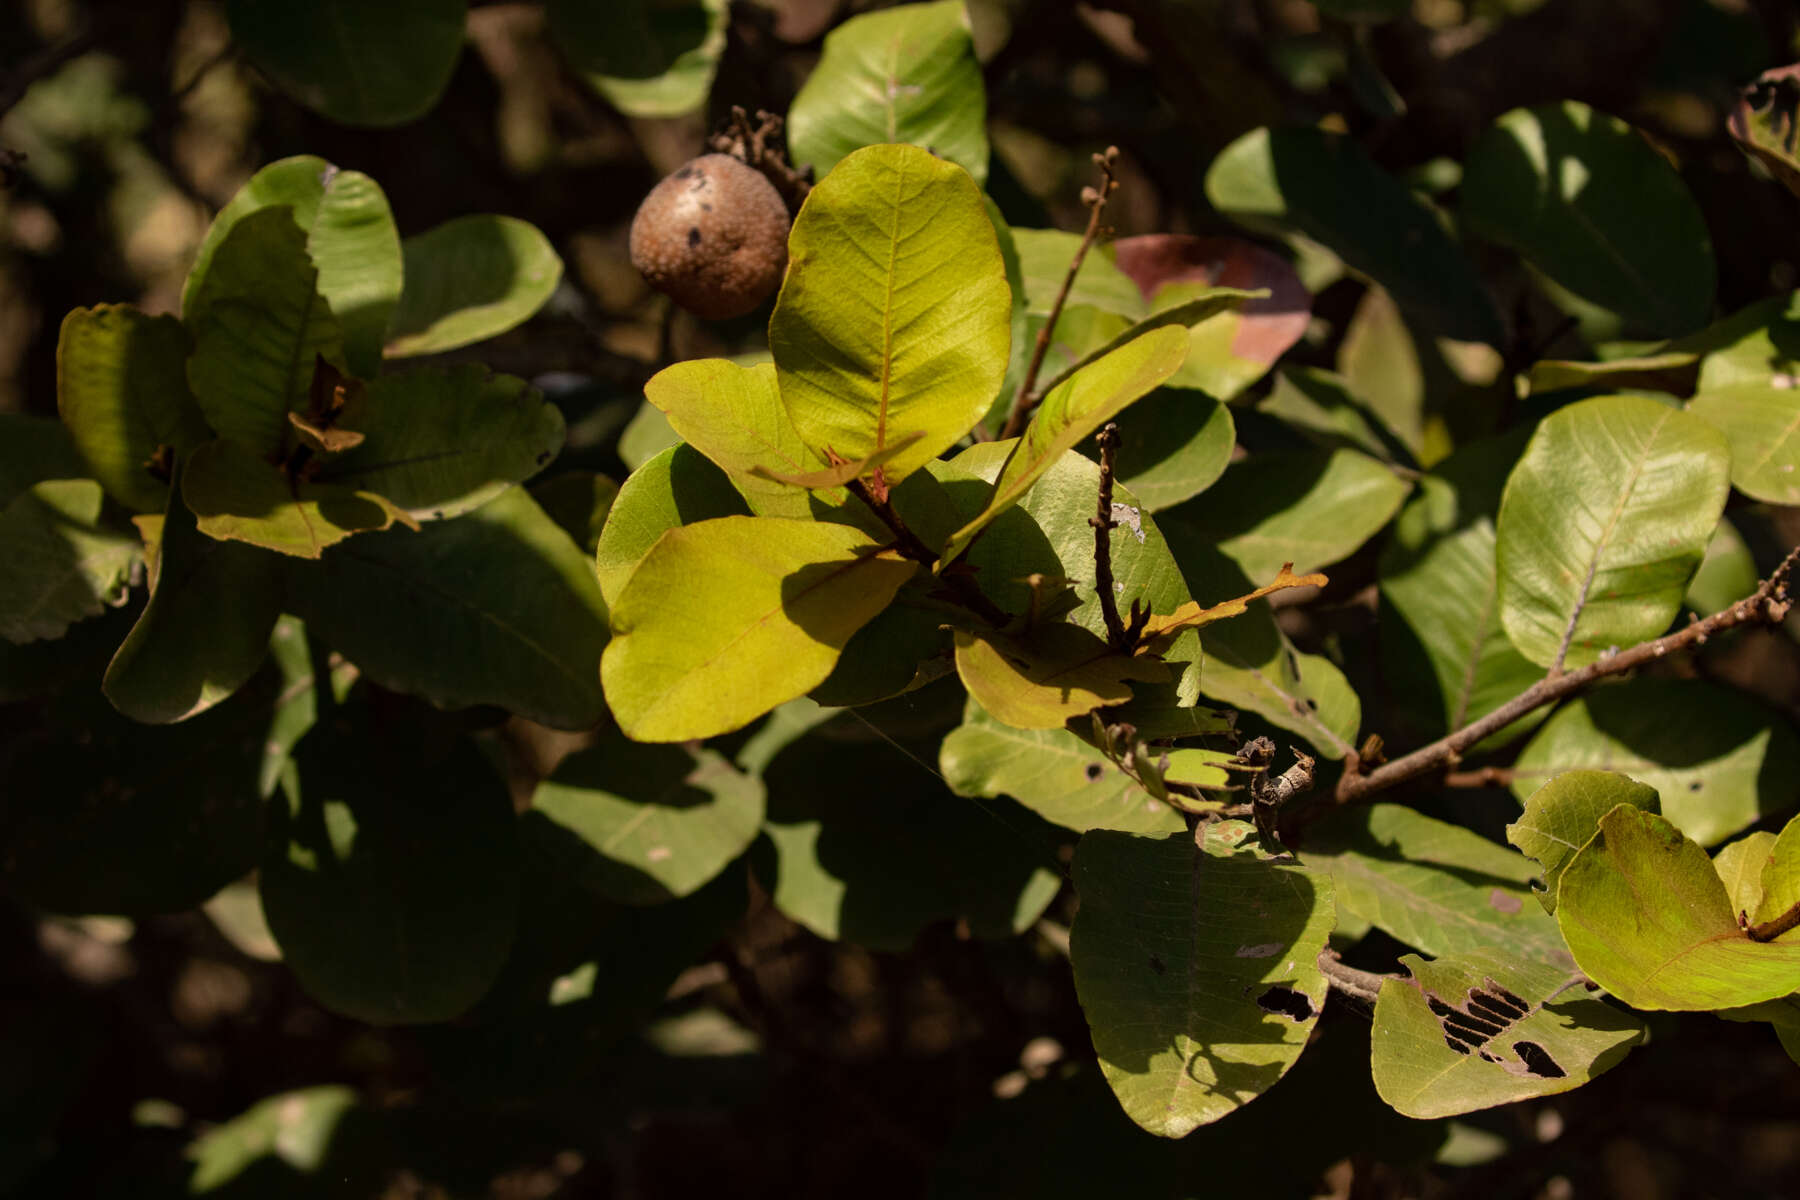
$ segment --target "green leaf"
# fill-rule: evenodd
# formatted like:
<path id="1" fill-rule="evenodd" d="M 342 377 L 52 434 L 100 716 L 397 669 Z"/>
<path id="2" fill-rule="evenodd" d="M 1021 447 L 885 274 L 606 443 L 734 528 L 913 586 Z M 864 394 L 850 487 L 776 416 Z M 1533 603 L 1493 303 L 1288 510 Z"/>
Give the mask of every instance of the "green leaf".
<path id="1" fill-rule="evenodd" d="M 1771 848 L 1759 880 L 1761 893 L 1756 905 L 1748 911 L 1750 920 L 1756 924 L 1772 921 L 1800 904 L 1800 818 L 1788 821 Z"/>
<path id="2" fill-rule="evenodd" d="M 1021 285 L 1028 314 L 1045 317 L 1052 309 L 1067 275 L 1068 268 L 1083 240 L 1082 234 L 1052 229 L 1014 228 L 1010 231 L 1019 259 Z M 1064 311 L 1085 306 L 1134 320 L 1149 313 L 1149 306 L 1138 283 L 1116 264 L 1112 245 L 1094 246 L 1085 257 L 1067 293 Z M 1017 352 L 1028 353 L 1028 347 L 1014 347 Z"/>
<path id="3" fill-rule="evenodd" d="M 1602 818 L 1596 835 L 1564 870 L 1556 919 L 1580 970 L 1623 1002 L 1638 1009 L 1696 1011 L 1756 1004 L 1800 990 L 1800 938 L 1791 934 L 1770 943 L 1756 943 L 1740 930 L 1722 881 L 1702 848 L 1664 818 L 1623 804 Z"/>
<path id="4" fill-rule="evenodd" d="M 209 1129 L 188 1147 L 185 1156 L 195 1163 L 187 1184 L 191 1194 L 204 1194 L 235 1184 L 264 1185 L 270 1174 L 313 1179 L 322 1187 L 332 1150 L 344 1125 L 355 1117 L 360 1107 L 355 1089 L 342 1085 L 322 1085 L 270 1095 L 240 1114 Z M 281 1165 L 279 1172 L 258 1172 L 255 1167 L 273 1160 Z"/>
<path id="5" fill-rule="evenodd" d="M 1381 1098 L 1404 1115 L 1420 1119 L 1448 1116 L 1572 1090 L 1617 1065 L 1649 1032 L 1641 1019 L 1568 986 L 1579 978 L 1554 967 L 1522 961 L 1499 950 L 1469 951 L 1431 962 L 1410 954 L 1400 959 L 1413 978 L 1387 980 L 1376 1003 L 1372 1041 L 1373 1078 Z"/>
<path id="6" fill-rule="evenodd" d="M 795 163 L 810 164 L 821 177 L 857 148 L 882 143 L 906 143 L 925 148 L 968 171 L 978 184 L 986 181 L 988 158 L 985 91 L 963 0 L 943 0 L 937 3 L 905 4 L 886 11 L 853 16 L 826 36 L 823 55 L 794 100 L 788 118 L 789 142 Z"/>
<path id="7" fill-rule="evenodd" d="M 1438 465 L 1434 473 L 1423 478 L 1414 497 L 1401 512 L 1379 563 L 1385 632 L 1381 643 L 1388 675 L 1408 682 L 1403 703 L 1434 731 L 1450 732 L 1484 716 L 1540 680 L 1542 671 L 1513 647 L 1499 621 L 1495 520 L 1505 476 L 1520 448 L 1520 440 L 1508 437 L 1473 444 Z M 1406 651 L 1415 646 L 1428 671 L 1414 685 Z M 1510 725 L 1510 735 L 1527 730 L 1541 715 Z"/>
<path id="8" fill-rule="evenodd" d="M 172 317 L 151 317 L 126 306 L 106 305 L 71 311 L 63 321 L 57 350 L 58 410 L 88 468 L 112 497 L 136 512 L 162 512 L 169 493 L 168 481 L 153 474 L 151 463 L 162 446 L 182 453 L 210 439 L 212 435 L 188 389 L 185 364 L 189 340 L 180 322 Z"/>
<path id="9" fill-rule="evenodd" d="M 1038 386 L 1041 392 L 1052 392 L 1100 360 L 1153 331 L 1167 328 L 1197 326 L 1221 314 L 1234 310 L 1247 300 L 1259 298 L 1260 293 L 1230 288 L 1206 288 L 1198 290 L 1190 297 L 1160 308 L 1104 337 L 1099 336 L 1113 327 L 1111 322 L 1097 322 L 1094 337 L 1076 339 L 1081 352 L 1072 361 Z"/>
<path id="10" fill-rule="evenodd" d="M 975 937 L 1005 940 L 1032 927 L 1063 883 L 1045 833 L 1031 815 L 1004 802 L 975 802 L 955 796 L 915 761 L 861 725 L 847 725 L 836 737 L 810 736 L 793 743 L 774 758 L 764 774 L 770 794 L 765 834 L 752 858 L 754 873 L 780 912 L 821 937 L 884 951 L 907 951 L 928 924 L 961 918 Z M 895 739 L 907 755 L 931 754 L 930 745 L 907 745 L 903 735 Z M 854 795 L 820 784 L 820 780 L 855 780 Z"/>
<path id="11" fill-rule="evenodd" d="M 780 383 L 780 394 L 804 443 L 822 456 L 827 449 L 844 459 L 866 458 L 901 437 L 923 430 L 926 437 L 884 469 L 893 484 L 952 446 L 986 414 L 1004 375 L 1010 336 L 1011 297 L 994 230 L 976 187 L 964 171 L 920 149 L 889 144 L 855 151 L 812 190 L 790 233 L 790 267 L 770 320 L 769 337 Z"/>
<path id="12" fill-rule="evenodd" d="M 1231 847 L 1230 837 L 1244 837 L 1249 827 L 1235 823 L 1230 830 L 1213 826 L 1203 853 L 1186 830 L 1159 839 L 1097 829 L 1084 835 L 1077 849 L 1072 876 L 1082 904 L 1071 929 L 1071 958 L 1077 991 L 1103 1072 L 1128 1116 L 1151 1133 L 1174 1138 L 1227 1116 L 1274 1085 L 1300 1056 L 1320 1012 L 1328 985 L 1315 964 L 1335 920 L 1330 880 L 1323 875 Z"/>
<path id="13" fill-rule="evenodd" d="M 957 558 L 996 517 L 1017 503 L 1057 459 L 1132 403 L 1165 381 L 1187 354 L 1187 332 L 1179 327 L 1162 327 L 1142 335 L 1082 369 L 1045 395 L 1024 434 L 1015 444 L 996 482 L 993 495 L 983 512 L 955 533 L 939 559 L 938 570 Z"/>
<path id="14" fill-rule="evenodd" d="M 365 435 L 361 444 L 320 462 L 312 477 L 315 482 L 376 494 L 419 521 L 458 516 L 483 505 L 509 487 L 535 474 L 561 450 L 565 434 L 562 412 L 522 379 L 492 373 L 477 363 L 385 375 L 367 384 L 361 422 L 352 427 Z"/>
<path id="15" fill-rule="evenodd" d="M 1171 386 L 1199 389 L 1220 400 L 1230 400 L 1261 378 L 1305 333 L 1310 323 L 1312 298 L 1288 263 L 1275 253 L 1241 238 L 1154 234 L 1113 240 L 1108 247 L 1119 270 L 1135 283 L 1153 311 L 1193 295 L 1194 289 L 1215 287 L 1267 291 L 1266 295 L 1191 325 L 1188 359 L 1171 379 Z"/>
<path id="16" fill-rule="evenodd" d="M 188 363 L 188 381 L 199 408 L 214 431 L 261 455 L 274 454 L 289 436 L 288 412 L 307 410 L 317 357 L 336 363 L 342 360 L 342 328 L 316 287 L 318 273 L 307 253 L 306 238 L 287 207 L 264 208 L 238 219 L 216 248 L 210 266 L 190 299 L 186 319 L 193 336 L 193 351 Z"/>
<path id="17" fill-rule="evenodd" d="M 1772 856 L 1778 837 L 1773 831 L 1756 831 L 1726 845 L 1713 855 L 1713 865 L 1725 886 L 1728 900 L 1732 911 L 1748 915 L 1756 913 L 1763 897 L 1762 872 Z"/>
<path id="18" fill-rule="evenodd" d="M 424 116 L 447 87 L 463 45 L 468 0 L 396 0 L 374 5 L 357 0 L 326 0 L 304 5 L 273 4 L 255 0 L 227 0 L 226 11 L 234 43 L 283 91 L 333 121 L 360 126 L 393 126 Z"/>
<path id="19" fill-rule="evenodd" d="M 1721 518 L 1708 543 L 1705 555 L 1683 598 L 1684 607 L 1702 616 L 1712 615 L 1749 596 L 1758 586 L 1759 574 L 1753 557 L 1747 545 L 1729 518 Z"/>
<path id="20" fill-rule="evenodd" d="M 806 446 L 782 402 L 774 366 L 766 362 L 747 368 L 722 358 L 682 361 L 662 370 L 644 385 L 649 403 L 664 412 L 674 433 L 725 472 L 757 515 L 807 518 L 811 513 L 810 497 L 805 490 L 755 473 L 757 468 L 780 475 L 797 476 L 826 467 L 825 459 Z"/>
<path id="21" fill-rule="evenodd" d="M 678 741 L 730 731 L 825 680 L 849 636 L 884 608 L 917 567 L 851 527 L 779 518 L 727 517 L 671 530 L 659 539 L 622 588 L 612 612 L 613 636 L 601 665 L 607 700 L 622 731 L 638 741 Z"/>
<path id="22" fill-rule="evenodd" d="M 1433 211 L 1399 181 L 1384 171 L 1351 139 L 1314 129 L 1262 129 L 1241 136 L 1216 157 L 1206 177 L 1207 198 L 1223 213 L 1253 228 L 1301 234 L 1326 246 L 1351 267 L 1380 283 L 1403 310 L 1430 332 L 1460 340 L 1502 345 L 1503 331 L 1492 300 L 1464 254 L 1448 236 Z"/>
<path id="23" fill-rule="evenodd" d="M 1009 796 L 1053 823 L 1080 832 L 1096 828 L 1148 834 L 1184 831 L 1184 819 L 1169 805 L 1152 797 L 1097 750 L 1064 729 L 1024 730 L 1001 723 L 971 698 L 965 710 L 963 723 L 943 739 L 938 766 L 950 787 L 958 796 L 985 797 Z"/>
<path id="24" fill-rule="evenodd" d="M 0 838 L 0 881 L 16 900 L 54 912 L 134 915 L 181 911 L 195 906 L 255 865 L 261 846 L 263 805 L 258 780 L 274 690 L 272 673 L 232 699 L 185 723 L 166 727 L 146 727 L 116 712 L 91 684 L 54 703 L 41 730 L 19 740 L 0 769 L 0 790 L 7 798 L 7 826 Z"/>
<path id="25" fill-rule="evenodd" d="M 353 374 L 370 379 L 378 372 L 389 319 L 401 295 L 403 266 L 400 241 L 385 194 L 374 180 L 361 172 L 342 170 L 317 156 L 298 156 L 277 161 L 258 171 L 217 215 L 199 247 L 184 290 L 184 311 L 196 316 L 196 301 L 219 245 L 242 218 L 268 207 L 287 206 L 306 237 L 307 252 L 318 271 L 317 286 L 343 330 L 345 356 Z"/>
<path id="26" fill-rule="evenodd" d="M 608 605 L 615 605 L 631 573 L 665 531 L 719 517 L 748 514 L 747 506 L 726 475 L 692 447 L 679 443 L 657 454 L 626 479 L 608 515 L 595 552 L 595 565 L 601 591 Z"/>
<path id="27" fill-rule="evenodd" d="M 1661 814 L 1691 837 L 1705 845 L 1715 844 L 1763 816 L 1792 807 L 1800 792 L 1800 741 L 1787 720 L 1741 691 L 1697 680 L 1637 678 L 1592 692 L 1561 707 L 1525 747 L 1514 766 L 1513 792 L 1523 800 L 1545 780 L 1575 767 L 1618 771 L 1656 790 L 1662 798 Z"/>
<path id="28" fill-rule="evenodd" d="M 1800 290 L 1754 303 L 1678 344 L 1703 354 L 1696 389 L 1702 393 L 1751 384 L 1779 387 L 1800 377 Z"/>
<path id="29" fill-rule="evenodd" d="M 1119 417 L 1119 442 L 1115 462 L 1115 478 L 1136 494 L 1146 511 L 1166 510 L 1208 489 L 1226 469 L 1236 441 L 1236 430 L 1229 407 L 1199 391 L 1164 387 L 1136 403 Z"/>
<path id="30" fill-rule="evenodd" d="M 1121 703 L 1132 696 L 1127 680 L 1165 681 L 1169 671 L 1160 661 L 1112 651 L 1104 640 L 1077 625 L 1054 623 L 1036 629 L 1027 639 L 991 634 L 977 635 L 960 629 L 955 632 L 955 657 L 958 674 L 972 697 L 1004 724 L 1023 729 L 1060 729 L 1068 719 L 1081 716 L 1100 706 Z"/>
<path id="31" fill-rule="evenodd" d="M 606 476 L 592 471 L 574 470 L 561 472 L 534 482 L 529 489 L 533 498 L 587 555 L 593 555 L 611 509 L 619 494 L 619 485 Z"/>
<path id="32" fill-rule="evenodd" d="M 1205 627 L 1198 632 L 1204 656 L 1199 682 L 1200 694 L 1254 713 L 1275 726 L 1300 734 L 1327 758 L 1342 758 L 1351 749 L 1360 728 L 1361 702 L 1340 670 L 1326 657 L 1298 652 L 1265 607 L 1255 607 L 1241 616 Z M 1235 563 L 1205 541 L 1177 518 L 1166 517 L 1171 543 L 1193 587 L 1201 595 L 1227 597 L 1251 592 L 1254 585 Z"/>
<path id="33" fill-rule="evenodd" d="M 1397 805 L 1385 803 L 1333 815 L 1308 828 L 1303 861 L 1333 877 L 1340 909 L 1364 918 L 1407 945 L 1436 957 L 1496 946 L 1535 962 L 1566 966 L 1569 959 L 1554 922 L 1533 899 L 1529 883 L 1539 872 L 1532 860 L 1473 832 Z"/>
<path id="34" fill-rule="evenodd" d="M 207 538 L 199 530 L 194 516 L 173 491 L 154 551 L 149 602 L 106 670 L 102 689 L 123 714 L 147 724 L 164 724 L 185 720 L 214 706 L 237 691 L 262 665 L 283 602 L 280 561 L 251 546 Z"/>
<path id="35" fill-rule="evenodd" d="M 1619 315 L 1646 334 L 1677 335 L 1700 328 L 1712 313 L 1716 271 L 1706 222 L 1673 166 L 1630 125 L 1573 100 L 1507 112 L 1483 135 L 1469 155 L 1461 188 L 1463 214 L 1473 232 L 1517 252 L 1559 288 Z"/>
<path id="36" fill-rule="evenodd" d="M 269 658 L 280 673 L 283 685 L 269 723 L 258 792 L 265 797 L 271 796 L 288 769 L 293 748 L 315 722 L 322 706 L 315 677 L 311 643 L 304 623 L 286 614 L 278 619 L 268 644 Z M 359 674 L 354 665 L 339 657 L 328 669 L 330 699 L 325 703 L 343 703 Z M 251 888 L 251 901 L 256 904 L 257 921 L 261 922 L 260 907 Z"/>
<path id="37" fill-rule="evenodd" d="M 313 728 L 296 750 L 299 791 L 271 804 L 267 842 L 259 878 L 264 912 L 286 961 L 310 996 L 331 1011 L 376 1025 L 450 1020 L 466 1011 L 497 977 L 514 937 L 520 891 L 520 860 L 512 808 L 505 787 L 468 740 L 460 738 L 429 759 L 382 744 L 369 710 L 353 703 L 334 722 Z"/>
<path id="38" fill-rule="evenodd" d="M 68 426 L 56 419 L 11 412 L 0 413 L 0 508 L 4 508 L 34 484 L 48 480 L 77 478 L 93 474 Z"/>
<path id="39" fill-rule="evenodd" d="M 911 691 L 953 671 L 953 646 L 942 601 L 930 598 L 931 583 L 928 576 L 903 586 L 888 607 L 851 636 L 828 678 L 808 693 L 812 700 L 829 707 L 859 707 Z"/>
<path id="40" fill-rule="evenodd" d="M 727 0 L 614 0 L 600 5 L 578 0 L 549 0 L 545 7 L 551 37 L 588 84 L 627 117 L 671 118 L 698 110 L 707 100 L 726 42 Z"/>
<path id="41" fill-rule="evenodd" d="M 31 486 L 0 511 L 0 637 L 14 643 L 60 638 L 70 625 L 125 601 L 133 566 L 141 559 L 137 540 L 99 524 L 104 495 L 99 484 L 89 479 L 48 480 Z"/>
<path id="42" fill-rule="evenodd" d="M 403 242 L 405 284 L 387 332 L 386 353 L 393 358 L 440 353 L 507 332 L 533 315 L 548 300 L 562 278 L 563 264 L 548 240 L 534 225 L 511 217 L 479 213 L 453 219 Z"/>
<path id="43" fill-rule="evenodd" d="M 346 485 L 322 484 L 307 480 L 295 483 L 279 468 L 239 442 L 221 438 L 195 449 L 182 470 L 181 500 L 195 513 L 200 531 L 215 539 L 238 541 L 294 557 L 317 559 L 327 547 L 360 532 L 386 529 L 396 519 L 396 510 L 381 497 Z"/>
<path id="44" fill-rule="evenodd" d="M 1746 384 L 1701 393 L 1688 402 L 1688 411 L 1710 423 L 1723 434 L 1731 450 L 1731 483 L 1748 497 L 1774 504 L 1789 505 L 1800 503 L 1800 414 L 1800 391 L 1789 385 Z"/>
<path id="45" fill-rule="evenodd" d="M 1594 391 L 1618 391 L 1644 390 L 1683 394 L 1692 391 L 1693 368 L 1699 359 L 1696 351 L 1670 350 L 1663 352 L 1597 362 L 1558 360 L 1541 360 L 1533 364 L 1528 375 L 1528 388 L 1531 395 L 1578 388 Z"/>
<path id="46" fill-rule="evenodd" d="M 1628 804 L 1651 813 L 1661 813 L 1661 802 L 1655 789 L 1614 772 L 1580 769 L 1557 774 L 1530 795 L 1519 820 L 1506 826 L 1507 840 L 1542 866 L 1545 888 L 1537 894 L 1546 912 L 1555 913 L 1558 884 L 1568 863 L 1595 832 L 1600 818 L 1619 804 Z"/>
<path id="47" fill-rule="evenodd" d="M 764 819 L 763 785 L 712 750 L 696 747 L 641 745 L 613 732 L 593 746 L 565 758 L 533 794 L 532 809 L 548 826 L 540 840 L 569 845 L 560 874 L 614 901 L 631 904 L 654 904 L 691 894 L 714 877 L 749 847 Z"/>
<path id="48" fill-rule="evenodd" d="M 1427 422 L 1437 415 L 1427 411 L 1428 387 L 1417 344 L 1399 308 L 1385 290 L 1377 286 L 1366 291 L 1349 322 L 1337 355 L 1337 367 L 1346 386 L 1417 459 L 1425 454 Z"/>
<path id="49" fill-rule="evenodd" d="M 555 728 L 580 729 L 593 725 L 605 713 L 597 668 L 606 637 L 606 607 L 585 557 L 522 488 L 514 488 L 471 514 L 414 531 L 402 529 L 363 537 L 330 552 L 317 564 L 292 563 L 288 581 L 294 610 L 315 633 L 383 688 L 417 695 L 444 709 L 489 703 Z"/>
<path id="50" fill-rule="evenodd" d="M 1273 578 L 1284 563 L 1291 563 L 1295 572 L 1305 574 L 1349 556 L 1390 520 L 1410 491 L 1410 485 L 1382 463 L 1354 450 L 1258 454 L 1230 466 L 1216 485 L 1175 513 L 1199 536 L 1233 559 L 1253 581 Z"/>
<path id="51" fill-rule="evenodd" d="M 1623 648 L 1662 634 L 1675 615 L 1725 503 L 1730 462 L 1723 438 L 1700 419 L 1641 396 L 1593 398 L 1555 411 L 1541 423 L 1505 487 L 1497 524 L 1500 618 L 1511 641 L 1525 657 L 1542 667 L 1579 668 L 1597 660 L 1614 647 Z"/>
<path id="52" fill-rule="evenodd" d="M 1281 421 L 1313 444 L 1324 448 L 1345 448 L 1359 450 L 1381 460 L 1413 470 L 1416 460 L 1411 450 L 1350 387 L 1345 377 L 1316 368 L 1287 367 L 1277 374 L 1272 391 L 1258 407 L 1258 411 Z"/>

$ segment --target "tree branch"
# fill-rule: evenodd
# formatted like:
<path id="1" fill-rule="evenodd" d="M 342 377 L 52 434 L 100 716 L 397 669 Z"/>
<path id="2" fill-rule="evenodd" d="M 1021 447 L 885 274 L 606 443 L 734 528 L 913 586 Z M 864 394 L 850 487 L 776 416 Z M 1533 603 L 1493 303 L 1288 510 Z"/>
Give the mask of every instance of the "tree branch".
<path id="1" fill-rule="evenodd" d="M 1113 170 L 1119 154 L 1117 146 L 1109 146 L 1105 152 L 1093 155 L 1093 160 L 1101 175 L 1101 186 L 1083 188 L 1082 201 L 1090 210 L 1090 217 L 1082 239 L 1073 257 L 1045 322 L 1037 336 L 1031 358 L 1000 435 L 1002 439 L 1018 436 L 1039 399 L 1033 392 L 1057 323 L 1087 252 L 1102 232 L 1101 218 L 1111 194 L 1119 186 Z"/>
<path id="2" fill-rule="evenodd" d="M 928 570 L 936 563 L 938 555 L 911 530 L 893 507 L 884 486 L 878 495 L 862 478 L 845 483 L 845 488 L 863 502 L 895 536 L 895 548 L 906 557 L 925 566 Z M 1009 624 L 1012 618 L 982 592 L 968 575 L 960 572 L 953 566 L 939 577 L 956 603 L 971 611 L 996 628 Z"/>
<path id="3" fill-rule="evenodd" d="M 1332 989 L 1359 1000 L 1371 1006 L 1376 1003 L 1383 982 L 1400 976 L 1365 971 L 1344 965 L 1334 950 L 1326 947 L 1317 957 L 1317 966 Z"/>
<path id="4" fill-rule="evenodd" d="M 1748 597 L 1712 616 L 1694 621 L 1684 629 L 1606 656 L 1579 670 L 1550 674 L 1493 712 L 1431 744 L 1364 774 L 1355 755 L 1348 758 L 1333 799 L 1340 805 L 1358 802 L 1369 796 L 1435 770 L 1455 768 L 1466 750 L 1533 710 L 1555 702 L 1602 677 L 1622 673 L 1681 650 L 1704 644 L 1710 637 L 1744 624 L 1776 624 L 1785 618 L 1792 604 L 1787 588 L 1788 579 L 1800 557 L 1800 548 L 1794 549 Z"/>
<path id="5" fill-rule="evenodd" d="M 1088 522 L 1095 532 L 1094 558 L 1097 590 L 1110 645 L 1116 650 L 1127 650 L 1132 641 L 1118 611 L 1110 549 L 1110 531 L 1118 525 L 1111 516 L 1114 466 L 1118 439 L 1117 423 L 1109 423 L 1096 435 L 1101 457 L 1096 512 Z"/>

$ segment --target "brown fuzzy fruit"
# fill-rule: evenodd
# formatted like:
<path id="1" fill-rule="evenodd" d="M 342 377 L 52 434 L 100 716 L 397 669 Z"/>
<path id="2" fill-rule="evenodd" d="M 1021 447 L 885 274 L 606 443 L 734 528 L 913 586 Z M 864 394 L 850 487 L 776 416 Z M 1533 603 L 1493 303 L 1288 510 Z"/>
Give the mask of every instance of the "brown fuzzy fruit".
<path id="1" fill-rule="evenodd" d="M 692 160 L 661 181 L 644 199 L 632 223 L 629 240 L 631 261 L 650 284 L 702 319 L 723 319 L 744 315 L 758 306 L 779 284 L 787 261 L 788 211 L 775 187 L 757 170 L 726 154 L 710 154 Z"/>

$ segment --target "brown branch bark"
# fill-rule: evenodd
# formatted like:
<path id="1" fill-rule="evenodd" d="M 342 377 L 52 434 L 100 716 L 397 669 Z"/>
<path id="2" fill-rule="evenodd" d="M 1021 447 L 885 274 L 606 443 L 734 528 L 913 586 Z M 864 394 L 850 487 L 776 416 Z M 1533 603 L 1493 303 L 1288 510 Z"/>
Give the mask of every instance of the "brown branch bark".
<path id="1" fill-rule="evenodd" d="M 1326 979 L 1331 988 L 1373 1006 L 1376 1002 L 1383 982 L 1400 976 L 1370 972 L 1347 966 L 1341 962 L 1336 952 L 1328 948 L 1321 951 L 1317 959 L 1317 966 Z"/>
<path id="2" fill-rule="evenodd" d="M 908 558 L 920 563 L 929 570 L 939 556 L 911 530 L 893 507 L 884 489 L 878 495 L 864 480 L 858 479 L 845 484 L 846 489 L 867 505 L 895 537 L 895 549 Z M 997 628 L 1007 625 L 1013 618 L 985 595 L 968 575 L 960 572 L 953 566 L 939 577 L 954 601 Z"/>
<path id="3" fill-rule="evenodd" d="M 1628 671 L 1673 653 L 1706 643 L 1710 637 L 1740 625 L 1780 623 L 1793 603 L 1787 592 L 1788 579 L 1800 557 L 1800 548 L 1794 549 L 1750 595 L 1730 607 L 1668 635 L 1613 654 L 1577 670 L 1550 674 L 1493 712 L 1431 744 L 1364 774 L 1354 753 L 1348 757 L 1333 800 L 1340 805 L 1359 802 L 1372 795 L 1432 771 L 1454 769 L 1467 749 L 1528 713 L 1577 692 L 1598 679 Z"/>
<path id="4" fill-rule="evenodd" d="M 1092 157 L 1101 174 L 1101 186 L 1083 189 L 1083 199 L 1091 213 L 1081 241 L 1071 261 L 1044 325 L 1038 333 L 1031 358 L 1000 435 L 1002 439 L 1018 436 L 1040 398 L 1035 393 L 1038 377 L 1057 323 L 1086 254 L 1102 233 L 1101 218 L 1111 194 L 1119 186 L 1113 170 L 1119 153 L 1116 146 L 1109 146 L 1105 152 Z"/>
<path id="5" fill-rule="evenodd" d="M 1117 607 L 1110 549 L 1110 532 L 1117 524 L 1111 517 L 1114 466 L 1118 439 L 1117 423 L 1109 423 L 1096 435 L 1101 457 L 1096 513 L 1088 522 L 1095 532 L 1094 554 L 1097 590 L 1110 645 L 1116 650 L 1128 649 L 1128 633 Z"/>

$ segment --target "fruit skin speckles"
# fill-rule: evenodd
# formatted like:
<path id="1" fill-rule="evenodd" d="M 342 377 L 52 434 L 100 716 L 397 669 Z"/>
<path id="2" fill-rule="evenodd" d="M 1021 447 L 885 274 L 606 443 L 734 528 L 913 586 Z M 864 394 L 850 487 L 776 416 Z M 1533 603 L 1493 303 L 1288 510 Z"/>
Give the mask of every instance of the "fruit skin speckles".
<path id="1" fill-rule="evenodd" d="M 631 224 L 629 243 L 631 260 L 647 281 L 698 317 L 715 320 L 741 316 L 755 309 L 780 283 L 787 261 L 788 210 L 773 185 L 759 171 L 726 154 L 710 154 L 692 160 L 665 178 L 646 196 Z"/>

